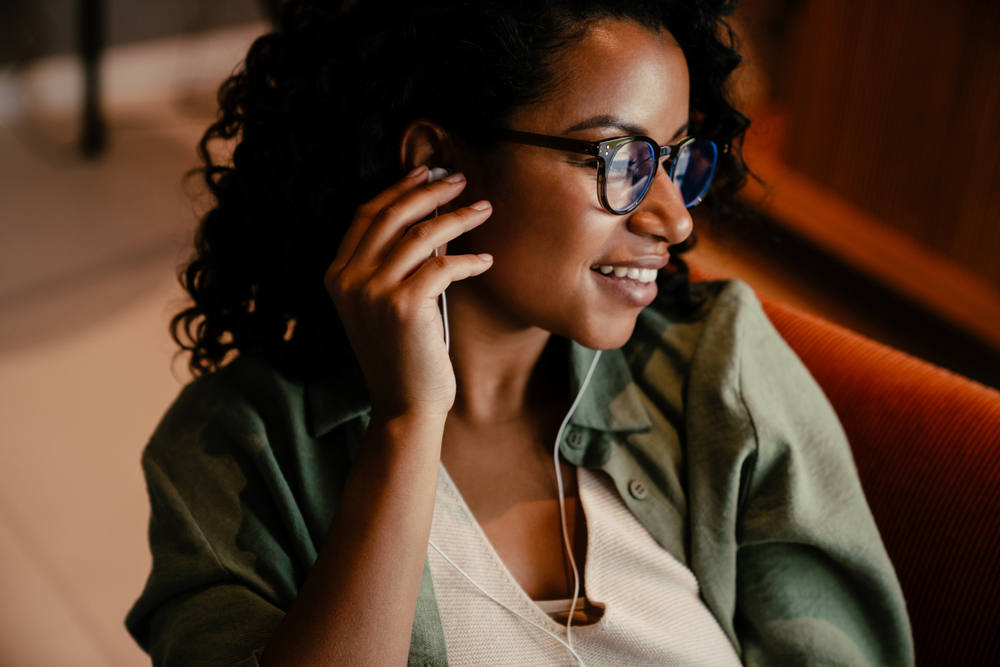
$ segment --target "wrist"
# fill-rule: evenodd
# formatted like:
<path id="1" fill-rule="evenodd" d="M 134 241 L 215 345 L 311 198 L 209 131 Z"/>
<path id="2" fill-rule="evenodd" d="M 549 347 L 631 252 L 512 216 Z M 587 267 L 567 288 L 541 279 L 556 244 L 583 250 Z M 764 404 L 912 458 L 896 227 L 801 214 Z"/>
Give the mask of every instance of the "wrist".
<path id="1" fill-rule="evenodd" d="M 389 443 L 405 443 L 410 446 L 421 442 L 434 444 L 439 446 L 443 436 L 447 413 L 430 410 L 413 409 L 392 414 L 386 413 L 373 408 L 368 428 L 368 435 L 376 437 L 377 440 Z"/>
<path id="2" fill-rule="evenodd" d="M 380 428 L 396 428 L 401 427 L 423 429 L 443 428 L 449 411 L 434 407 L 419 405 L 393 409 L 373 404 L 370 415 L 370 428 L 374 426 Z"/>

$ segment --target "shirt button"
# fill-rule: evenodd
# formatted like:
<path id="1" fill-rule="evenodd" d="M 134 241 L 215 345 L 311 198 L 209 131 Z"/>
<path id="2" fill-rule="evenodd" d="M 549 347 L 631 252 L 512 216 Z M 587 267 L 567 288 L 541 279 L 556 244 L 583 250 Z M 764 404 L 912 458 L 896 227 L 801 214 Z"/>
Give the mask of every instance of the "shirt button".
<path id="1" fill-rule="evenodd" d="M 648 495 L 648 488 L 640 481 L 634 480 L 629 483 L 629 493 L 637 500 L 644 500 Z"/>
<path id="2" fill-rule="evenodd" d="M 567 441 L 570 446 L 574 448 L 579 448 L 583 446 L 584 442 L 584 438 L 582 434 L 578 432 L 571 432 L 567 438 Z"/>

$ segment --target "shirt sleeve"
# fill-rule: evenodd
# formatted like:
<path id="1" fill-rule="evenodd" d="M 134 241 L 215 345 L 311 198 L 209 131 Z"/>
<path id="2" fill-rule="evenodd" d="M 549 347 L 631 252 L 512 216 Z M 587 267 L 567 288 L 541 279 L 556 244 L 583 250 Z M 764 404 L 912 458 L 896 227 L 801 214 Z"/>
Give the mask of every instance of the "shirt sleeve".
<path id="1" fill-rule="evenodd" d="M 290 440 L 279 424 L 290 419 L 264 419 L 247 398 L 225 389 L 226 378 L 207 378 L 188 388 L 162 421 L 142 457 L 151 506 L 149 538 L 154 563 L 146 587 L 125 621 L 129 630 L 157 666 L 213 667 L 256 665 L 263 649 L 284 615 L 315 557 L 314 535 L 310 534 L 291 488 L 296 482 L 284 473 L 278 461 L 286 457 L 278 443 Z M 262 398 L 275 410 L 282 413 L 279 394 L 276 400 Z M 215 385 L 206 392 L 204 383 Z"/>
<path id="2" fill-rule="evenodd" d="M 745 664 L 756 666 L 834 665 L 857 666 L 907 666 L 913 664 L 912 640 L 902 592 L 862 490 L 848 441 L 830 403 L 802 363 L 776 331 L 749 290 L 743 289 L 731 372 L 737 386 L 734 409 L 748 422 L 749 444 L 738 468 L 740 482 L 735 517 L 735 610 L 733 626 L 741 644 Z"/>
<path id="3" fill-rule="evenodd" d="M 126 624 L 137 640 L 150 654 L 155 666 L 190 666 L 257 665 L 259 655 L 284 614 L 280 603 L 253 571 L 254 559 L 249 552 L 239 565 L 220 555 L 213 544 L 223 538 L 226 526 L 232 527 L 237 517 L 217 514 L 212 522 L 203 527 L 196 518 L 200 511 L 189 506 L 191 498 L 186 498 L 148 453 L 144 460 L 151 503 L 150 542 L 154 563 L 146 588 L 130 614 Z"/>

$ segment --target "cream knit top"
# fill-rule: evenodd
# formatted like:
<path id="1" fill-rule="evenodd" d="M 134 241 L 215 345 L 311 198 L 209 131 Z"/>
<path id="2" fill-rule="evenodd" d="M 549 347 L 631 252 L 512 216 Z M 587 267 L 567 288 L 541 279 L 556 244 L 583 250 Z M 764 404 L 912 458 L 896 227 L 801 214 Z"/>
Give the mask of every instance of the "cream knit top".
<path id="1" fill-rule="evenodd" d="M 733 646 L 699 596 L 699 584 L 691 571 L 660 546 L 627 508 L 606 473 L 577 468 L 578 486 L 588 531 L 585 589 L 589 602 L 605 609 L 597 623 L 572 628 L 572 645 L 588 667 L 714 667 L 734 667 L 741 664 Z M 554 638 L 511 613 L 479 591 L 432 547 L 428 549 L 430 566 L 445 637 L 449 664 L 453 667 L 515 666 L 520 667 L 551 667 L 577 664 L 569 651 Z M 440 468 L 430 540 L 490 594 L 521 615 L 565 639 L 565 626 L 555 622 L 526 594 L 503 564 L 442 464 Z"/>

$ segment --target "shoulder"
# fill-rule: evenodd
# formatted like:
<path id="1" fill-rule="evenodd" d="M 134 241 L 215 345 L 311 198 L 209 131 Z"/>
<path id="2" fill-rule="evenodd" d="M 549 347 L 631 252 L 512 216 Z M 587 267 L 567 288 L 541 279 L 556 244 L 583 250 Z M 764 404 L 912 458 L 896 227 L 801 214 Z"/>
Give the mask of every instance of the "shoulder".
<path id="1" fill-rule="evenodd" d="M 720 388 L 727 387 L 737 390 L 748 381 L 752 383 L 769 376 L 797 384 L 815 384 L 805 367 L 772 324 L 753 289 L 744 282 L 733 280 L 696 283 L 691 284 L 691 297 L 695 307 L 685 313 L 668 303 L 656 303 L 644 310 L 639 318 L 631 346 L 662 349 L 685 363 L 686 376 L 696 372 L 697 379 Z M 746 377 L 747 371 L 752 371 L 753 377 Z"/>
<path id="2" fill-rule="evenodd" d="M 266 360 L 249 356 L 237 359 L 214 373 L 196 379 L 183 390 L 161 420 L 144 451 L 142 461 L 154 516 L 161 514 L 184 518 L 181 524 L 217 525 L 222 515 L 234 522 L 261 522 L 269 526 L 262 532 L 277 535 L 291 529 L 294 544 L 307 544 L 324 536 L 350 465 L 350 457 L 363 435 L 363 424 L 355 416 L 355 405 L 343 397 L 348 390 L 360 395 L 357 386 L 327 382 L 325 394 L 321 382 L 291 379 Z M 359 428 L 329 429 L 334 421 L 351 422 Z M 312 546 L 299 551 L 303 563 L 311 561 Z M 346 372 L 330 375 L 335 380 L 345 380 Z M 175 536 L 164 533 L 164 539 L 171 540 Z"/>
<path id="3" fill-rule="evenodd" d="M 659 301 L 643 310 L 638 319 L 635 331 L 627 347 L 633 363 L 633 371 L 648 376 L 651 371 L 660 376 L 667 372 L 686 384 L 691 381 L 714 386 L 718 390 L 738 390 L 740 383 L 740 370 L 747 356 L 780 357 L 781 366 L 801 365 L 768 319 L 753 289 L 739 280 L 691 283 L 691 301 L 694 307 L 682 310 L 665 301 Z"/>
<path id="4" fill-rule="evenodd" d="M 789 432 L 798 432 L 807 441 L 845 441 L 840 423 L 821 388 L 768 318 L 752 288 L 738 280 L 691 284 L 692 301 L 697 306 L 686 313 L 665 304 L 644 309 L 631 342 L 634 375 L 651 388 L 665 387 L 682 399 L 685 425 L 691 438 L 704 438 L 725 449 L 736 448 L 747 453 L 763 442 L 787 442 Z"/>
<path id="5" fill-rule="evenodd" d="M 238 357 L 230 363 L 213 373 L 196 378 L 184 388 L 166 413 L 159 428 L 169 428 L 193 415 L 208 416 L 216 414 L 257 412 L 276 401 L 282 404 L 301 403 L 303 399 L 304 383 L 288 379 L 279 373 L 275 367 L 264 359 L 253 357 Z"/>
<path id="6" fill-rule="evenodd" d="M 659 325 L 661 332 L 654 344 L 664 357 L 673 353 L 683 401 L 684 422 L 692 465 L 701 460 L 705 475 L 722 468 L 725 479 L 741 479 L 737 506 L 744 507 L 748 494 L 762 494 L 755 481 L 782 476 L 776 470 L 792 465 L 827 471 L 830 478 L 837 478 L 839 487 L 858 491 L 851 450 L 840 421 L 818 382 L 772 324 L 753 289 L 739 280 L 692 284 L 692 300 L 699 305 L 690 314 L 678 314 L 667 307 L 642 314 Z M 780 504 L 786 489 L 775 489 L 775 502 Z M 706 488 L 718 488 L 723 478 L 713 480 Z"/>
<path id="7" fill-rule="evenodd" d="M 693 343 L 697 342 L 704 336 L 710 336 L 709 342 L 735 348 L 737 342 L 748 334 L 756 334 L 762 329 L 767 330 L 770 324 L 753 289 L 741 281 L 733 279 L 721 281 L 692 283 L 690 287 L 692 307 L 685 309 L 678 308 L 669 300 L 659 300 L 643 310 L 638 319 L 632 343 L 662 345 L 680 342 L 676 332 L 684 332 L 683 339 Z"/>
<path id="8" fill-rule="evenodd" d="M 196 378 L 184 388 L 166 412 L 153 434 L 147 447 L 147 456 L 166 457 L 192 454 L 192 449 L 202 449 L 211 442 L 221 444 L 235 440 L 259 440 L 265 436 L 273 423 L 305 422 L 305 389 L 303 383 L 284 378 L 267 360 L 251 357 L 240 357 L 213 373 Z"/>
<path id="9" fill-rule="evenodd" d="M 307 503 L 312 497 L 297 497 L 304 485 L 322 488 L 324 497 L 335 495 L 339 481 L 348 468 L 346 443 L 316 436 L 312 427 L 308 383 L 287 378 L 267 360 L 247 356 L 236 359 L 214 373 L 197 378 L 183 389 L 154 431 L 141 458 L 154 515 L 166 512 L 188 515 L 193 522 L 209 525 L 224 513 L 235 520 L 243 515 L 247 502 L 257 508 L 254 512 L 268 514 L 273 506 L 324 514 Z"/>

